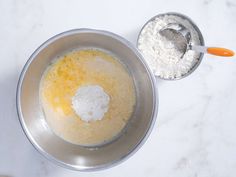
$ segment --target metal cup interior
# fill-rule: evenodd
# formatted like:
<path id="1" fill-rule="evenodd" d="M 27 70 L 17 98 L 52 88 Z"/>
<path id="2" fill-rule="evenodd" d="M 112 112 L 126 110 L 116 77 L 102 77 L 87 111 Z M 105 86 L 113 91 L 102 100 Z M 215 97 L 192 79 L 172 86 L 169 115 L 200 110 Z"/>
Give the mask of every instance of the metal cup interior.
<path id="1" fill-rule="evenodd" d="M 124 160 L 136 151 L 146 139 L 154 123 L 157 112 L 157 92 L 155 79 L 139 52 L 127 41 L 119 36 L 109 32 L 96 30 L 84 29 L 78 29 L 62 33 L 53 37 L 40 46 L 32 55 L 24 67 L 19 80 L 17 92 L 17 108 L 20 122 L 25 133 L 30 141 L 36 149 L 49 159 L 64 167 L 76 170 L 87 171 L 95 170 L 110 167 Z M 136 96 L 136 105 L 128 126 L 122 134 L 115 140 L 105 145 L 98 147 L 85 147 L 69 143 L 54 134 L 46 122 L 40 102 L 39 97 L 39 86 L 42 75 L 55 57 L 76 48 L 96 48 L 108 51 L 118 58 L 127 68 L 134 81 Z"/>

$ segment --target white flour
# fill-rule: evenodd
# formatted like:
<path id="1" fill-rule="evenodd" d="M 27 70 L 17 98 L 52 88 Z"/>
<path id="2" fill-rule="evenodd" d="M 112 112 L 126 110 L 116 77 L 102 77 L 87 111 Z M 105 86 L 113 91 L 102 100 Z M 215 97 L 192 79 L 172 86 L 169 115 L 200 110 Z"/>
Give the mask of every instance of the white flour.
<path id="1" fill-rule="evenodd" d="M 181 52 L 175 48 L 174 44 L 172 43 L 160 34 L 159 31 L 169 23 L 177 23 L 181 24 L 187 28 L 190 32 L 191 38 L 190 42 L 193 44 L 198 45 L 200 44 L 199 37 L 197 32 L 188 20 L 186 20 L 178 16 L 172 15 L 164 15 L 158 17 L 146 24 L 142 31 L 138 40 L 138 47 L 141 52 L 149 65 L 153 71 L 155 75 L 165 79 L 171 79 L 180 78 L 184 75 L 188 73 L 197 63 L 199 59 L 200 55 L 199 53 L 189 50 L 185 54 L 181 59 Z"/>
<path id="2" fill-rule="evenodd" d="M 110 98 L 104 91 L 103 88 L 97 85 L 92 85 L 88 86 L 80 86 L 75 95 L 72 99 L 72 106 L 77 115 L 84 121 L 88 122 L 91 121 L 101 120 L 104 116 L 104 114 L 108 111 Z"/>

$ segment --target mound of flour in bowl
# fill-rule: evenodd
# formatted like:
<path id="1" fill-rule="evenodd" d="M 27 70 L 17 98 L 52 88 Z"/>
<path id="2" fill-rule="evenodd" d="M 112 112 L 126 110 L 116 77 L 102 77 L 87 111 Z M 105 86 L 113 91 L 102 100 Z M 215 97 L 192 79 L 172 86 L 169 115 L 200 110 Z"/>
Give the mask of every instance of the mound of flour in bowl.
<path id="1" fill-rule="evenodd" d="M 181 59 L 181 53 L 177 50 L 172 42 L 164 37 L 160 34 L 160 30 L 167 26 L 168 24 L 172 23 L 176 23 L 181 24 L 187 28 L 191 34 L 191 38 L 190 42 L 195 45 L 200 45 L 199 35 L 194 26 L 190 22 L 189 20 L 181 18 L 180 16 L 172 15 L 160 15 L 150 21 L 145 25 L 140 34 L 138 41 L 138 47 L 150 67 L 153 71 L 155 75 L 161 78 L 166 79 L 177 79 L 182 77 L 191 71 L 192 68 L 199 62 L 200 54 L 194 51 L 188 50 Z M 173 41 L 175 38 L 173 35 Z"/>
<path id="2" fill-rule="evenodd" d="M 91 121 L 101 120 L 104 116 L 104 114 L 108 111 L 110 98 L 105 92 L 102 87 L 101 87 L 97 85 L 90 85 L 88 86 L 83 86 L 79 87 L 76 93 L 72 99 L 72 106 L 77 115 L 84 121 L 88 122 Z"/>

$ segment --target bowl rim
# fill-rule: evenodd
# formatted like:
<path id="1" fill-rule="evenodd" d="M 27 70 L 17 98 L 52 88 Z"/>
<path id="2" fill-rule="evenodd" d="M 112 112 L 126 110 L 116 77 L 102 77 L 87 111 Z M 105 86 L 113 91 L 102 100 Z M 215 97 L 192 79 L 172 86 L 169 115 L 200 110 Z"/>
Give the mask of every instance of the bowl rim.
<path id="1" fill-rule="evenodd" d="M 159 100 L 157 86 L 157 81 L 152 71 L 137 48 L 126 39 L 118 35 L 108 31 L 102 30 L 93 29 L 85 28 L 77 28 L 79 29 L 74 29 L 66 31 L 53 36 L 40 45 L 32 54 L 24 65 L 19 77 L 17 85 L 16 94 L 16 104 L 18 119 L 24 133 L 29 141 L 37 151 L 50 161 L 62 167 L 73 170 L 78 171 L 95 171 L 107 169 L 117 165 L 128 159 L 130 157 L 135 154 L 146 141 L 150 134 L 153 128 L 156 121 L 158 110 Z M 21 94 L 22 86 L 24 79 L 26 73 L 28 69 L 32 62 L 39 53 L 50 44 L 63 37 L 80 33 L 94 33 L 108 36 L 113 38 L 117 40 L 122 43 L 132 51 L 142 63 L 146 70 L 151 82 L 153 97 L 154 97 L 153 102 L 151 118 L 150 124 L 143 137 L 128 153 L 120 158 L 110 162 L 104 164 L 93 166 L 88 167 L 68 164 L 64 162 L 59 160 L 48 153 L 41 147 L 40 147 L 31 134 L 26 125 L 22 111 L 21 106 Z"/>

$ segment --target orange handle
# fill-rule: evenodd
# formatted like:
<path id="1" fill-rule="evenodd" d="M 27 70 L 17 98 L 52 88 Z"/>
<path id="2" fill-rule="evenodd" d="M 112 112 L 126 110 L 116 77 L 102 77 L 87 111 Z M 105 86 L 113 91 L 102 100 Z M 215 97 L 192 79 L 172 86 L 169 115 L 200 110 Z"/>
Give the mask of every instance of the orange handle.
<path id="1" fill-rule="evenodd" d="M 234 56 L 234 52 L 231 50 L 224 48 L 212 47 L 208 47 L 207 50 L 208 53 L 211 54 L 219 56 L 229 57 Z"/>

